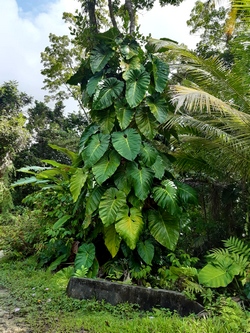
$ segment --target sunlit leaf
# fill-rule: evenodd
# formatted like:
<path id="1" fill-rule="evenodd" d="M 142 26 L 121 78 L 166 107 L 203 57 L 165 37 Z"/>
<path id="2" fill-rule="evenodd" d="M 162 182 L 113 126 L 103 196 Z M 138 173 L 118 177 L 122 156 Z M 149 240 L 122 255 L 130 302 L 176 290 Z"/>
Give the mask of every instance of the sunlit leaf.
<path id="1" fill-rule="evenodd" d="M 114 224 L 113 224 L 106 228 L 104 228 L 104 238 L 105 244 L 106 246 L 113 258 L 115 257 L 119 250 L 121 241 L 121 237 L 119 235 L 116 231 Z"/>
<path id="2" fill-rule="evenodd" d="M 135 159 L 138 154 L 140 150 L 141 142 L 141 138 L 140 136 L 135 129 L 129 128 L 122 132 L 116 132 L 112 133 L 112 143 L 117 152 L 122 156 L 127 159 L 131 161 Z"/>
<path id="3" fill-rule="evenodd" d="M 82 157 L 86 167 L 90 167 L 96 163 L 105 153 L 107 151 L 109 144 L 110 137 L 108 134 L 104 134 L 98 133 L 100 134 L 93 134 L 91 138 L 86 147 L 83 151 L 82 153 Z"/>
<path id="4" fill-rule="evenodd" d="M 70 191 L 73 198 L 73 201 L 76 202 L 81 192 L 81 190 L 87 180 L 88 174 L 84 169 L 80 168 L 78 168 L 74 174 L 72 176 L 70 180 Z"/>
<path id="5" fill-rule="evenodd" d="M 116 151 L 111 151 L 110 153 L 106 153 L 93 167 L 92 170 L 94 174 L 96 180 L 98 184 L 101 184 L 106 180 L 112 176 L 118 167 L 119 166 L 121 157 L 120 156 Z"/>
<path id="6" fill-rule="evenodd" d="M 124 85 L 124 83 L 115 78 L 108 78 L 99 82 L 98 86 L 94 95 L 93 102 L 93 108 L 96 110 L 101 110 L 107 108 L 112 105 L 114 100 L 119 97 L 123 89 Z"/>

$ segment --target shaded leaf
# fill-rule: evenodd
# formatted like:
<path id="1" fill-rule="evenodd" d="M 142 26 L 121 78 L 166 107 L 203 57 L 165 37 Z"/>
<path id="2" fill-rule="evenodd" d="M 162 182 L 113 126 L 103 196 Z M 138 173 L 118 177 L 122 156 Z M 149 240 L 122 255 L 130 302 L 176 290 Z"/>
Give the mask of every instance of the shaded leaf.
<path id="1" fill-rule="evenodd" d="M 117 118 L 120 126 L 122 130 L 126 129 L 129 125 L 132 119 L 133 119 L 134 111 L 127 105 L 119 101 L 115 103 L 115 109 Z"/>
<path id="2" fill-rule="evenodd" d="M 155 136 L 157 133 L 157 124 L 154 118 L 147 108 L 143 107 L 145 108 L 141 108 L 137 109 L 135 117 L 136 123 L 138 127 L 138 128 L 143 135 L 150 140 L 152 140 Z"/>
<path id="3" fill-rule="evenodd" d="M 111 153 L 107 153 L 93 166 L 92 170 L 94 174 L 96 180 L 98 184 L 101 184 L 106 180 L 112 176 L 118 167 L 120 163 L 120 155 L 114 151 L 109 152 Z"/>
<path id="4" fill-rule="evenodd" d="M 163 61 L 157 57 L 153 56 L 153 74 L 155 85 L 155 89 L 156 91 L 162 93 L 165 88 L 168 80 L 169 70 L 169 66 Z"/>
<path id="5" fill-rule="evenodd" d="M 99 130 L 99 126 L 97 124 L 93 123 L 92 124 L 86 127 L 81 136 L 79 144 L 79 155 L 82 152 L 85 147 L 86 144 L 89 138 Z"/>
<path id="6" fill-rule="evenodd" d="M 114 224 L 113 224 L 106 228 L 104 228 L 104 238 L 105 244 L 106 246 L 113 258 L 115 257 L 119 250 L 121 241 L 121 237 L 119 235 L 116 231 Z"/>
<path id="7" fill-rule="evenodd" d="M 81 269 L 82 266 L 86 267 L 88 269 L 91 267 L 95 258 L 95 247 L 93 243 L 88 243 L 90 244 L 84 243 L 78 249 L 75 260 L 75 269 Z"/>
<path id="8" fill-rule="evenodd" d="M 124 84 L 123 82 L 118 80 L 115 78 L 108 78 L 99 82 L 98 87 L 94 95 L 93 102 L 93 108 L 96 110 L 101 110 L 107 108 L 113 104 L 114 99 L 118 98 L 123 90 Z"/>
<path id="9" fill-rule="evenodd" d="M 161 98 L 160 95 L 155 95 L 157 96 L 149 96 L 146 98 L 146 102 L 150 109 L 156 120 L 162 124 L 162 123 L 166 122 L 167 118 L 167 115 L 168 107 L 166 102 L 165 99 Z"/>
<path id="10" fill-rule="evenodd" d="M 144 200 L 146 199 L 151 189 L 151 187 L 153 180 L 153 175 L 154 177 L 153 171 L 148 168 L 144 167 L 138 167 L 136 163 L 130 163 L 128 166 L 128 171 L 132 179 L 132 183 L 134 188 L 135 194 L 139 199 Z"/>
<path id="11" fill-rule="evenodd" d="M 154 247 L 152 243 L 148 240 L 144 241 L 146 242 L 139 241 L 137 245 L 137 249 L 138 253 L 142 259 L 147 265 L 151 265 L 154 255 Z"/>
<path id="12" fill-rule="evenodd" d="M 86 215 L 90 215 L 96 211 L 99 206 L 101 198 L 105 191 L 105 189 L 104 188 L 100 186 L 96 186 L 90 193 L 88 199 L 87 197 L 86 206 Z"/>
<path id="13" fill-rule="evenodd" d="M 103 134 L 99 133 L 99 134 L 92 135 L 92 136 L 86 148 L 83 150 L 82 155 L 83 160 L 86 166 L 86 167 L 90 167 L 96 163 L 104 154 L 107 150 L 109 145 L 110 136 L 107 134 Z"/>
<path id="14" fill-rule="evenodd" d="M 151 235 L 155 238 L 155 240 L 165 247 L 171 250 L 174 250 L 177 244 L 179 236 L 179 223 L 175 220 L 173 216 L 169 215 L 165 212 L 156 211 L 154 210 L 150 210 L 148 214 L 148 220 L 149 224 L 148 224 Z"/>
<path id="15" fill-rule="evenodd" d="M 169 209 L 167 210 L 171 213 L 169 214 L 173 214 L 178 210 L 177 199 L 177 187 L 172 180 L 166 180 L 161 183 L 163 185 L 160 187 L 154 187 L 153 190 L 153 197 L 157 204 L 164 209 Z"/>
<path id="16" fill-rule="evenodd" d="M 73 216 L 69 215 L 66 215 L 64 216 L 54 223 L 53 227 L 51 227 L 55 230 L 60 228 Z"/>
<path id="17" fill-rule="evenodd" d="M 114 53 L 112 49 L 108 47 L 104 44 L 100 44 L 99 46 L 95 47 L 92 51 L 90 55 L 90 63 L 91 69 L 93 73 L 101 71 L 112 57 Z"/>
<path id="18" fill-rule="evenodd" d="M 89 96 L 92 96 L 95 92 L 97 88 L 99 82 L 101 81 L 102 77 L 102 72 L 99 72 L 97 73 L 88 80 L 90 81 L 88 81 L 86 89 Z"/>
<path id="19" fill-rule="evenodd" d="M 198 199 L 196 190 L 190 186 L 184 183 L 178 182 L 180 181 L 175 181 L 175 183 L 177 186 L 177 195 L 180 200 L 185 203 L 190 203 L 194 204 L 198 202 Z"/>

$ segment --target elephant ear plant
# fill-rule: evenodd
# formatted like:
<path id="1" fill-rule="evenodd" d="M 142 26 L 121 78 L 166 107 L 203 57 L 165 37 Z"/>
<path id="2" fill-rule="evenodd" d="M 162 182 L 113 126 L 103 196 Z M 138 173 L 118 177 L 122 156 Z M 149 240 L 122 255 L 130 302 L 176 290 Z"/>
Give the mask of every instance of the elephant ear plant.
<path id="1" fill-rule="evenodd" d="M 82 63 L 77 72 L 69 79 L 68 84 L 81 85 L 83 101 L 90 117 L 90 124 L 81 135 L 78 156 L 67 150 L 61 151 L 71 156 L 72 166 L 65 166 L 53 161 L 43 161 L 54 167 L 48 170 L 34 171 L 31 180 L 19 181 L 19 185 L 31 182 L 41 186 L 47 185 L 43 189 L 50 188 L 55 191 L 65 189 L 71 193 L 72 212 L 67 211 L 67 216 L 60 219 L 53 225 L 51 232 L 61 238 L 67 235 L 66 244 L 73 238 L 81 242 L 75 260 L 76 270 L 84 266 L 88 271 L 88 276 L 97 276 L 99 265 L 107 262 L 111 257 L 117 260 L 125 258 L 130 262 L 129 268 L 137 266 L 138 270 L 143 265 L 153 265 L 156 255 L 156 248 L 175 250 L 179 235 L 181 214 L 185 205 L 196 201 L 196 192 L 187 185 L 174 179 L 172 172 L 171 157 L 168 153 L 167 141 L 171 133 L 161 130 L 161 126 L 166 120 L 170 106 L 167 101 L 168 65 L 156 55 L 144 50 L 133 36 L 123 37 L 117 29 L 113 28 L 104 33 L 97 34 L 96 43 Z M 159 264 L 159 252 L 157 256 Z"/>
<path id="2" fill-rule="evenodd" d="M 89 268 L 95 263 L 94 249 L 95 239 L 102 235 L 106 246 L 112 257 L 116 256 L 122 244 L 131 250 L 136 250 L 143 263 L 145 258 L 152 258 L 145 263 L 151 264 L 154 252 L 154 244 L 158 243 L 172 251 L 176 246 L 179 236 L 181 204 L 196 200 L 195 191 L 188 186 L 175 181 L 171 173 L 171 159 L 163 142 L 165 133 L 159 132 L 160 125 L 166 121 L 169 106 L 165 98 L 169 71 L 166 63 L 155 55 L 142 49 L 138 42 L 131 36 L 124 38 L 116 29 L 112 28 L 108 31 L 97 35 L 97 43 L 82 62 L 77 72 L 69 79 L 68 83 L 73 85 L 80 84 L 84 103 L 90 114 L 91 123 L 82 134 L 79 146 L 79 154 L 82 160 L 70 181 L 70 188 L 74 202 L 84 208 L 85 216 L 82 227 L 85 231 L 85 242 L 89 245 L 82 244 L 76 257 L 79 267 L 83 264 Z M 88 246 L 91 251 L 86 250 Z"/>

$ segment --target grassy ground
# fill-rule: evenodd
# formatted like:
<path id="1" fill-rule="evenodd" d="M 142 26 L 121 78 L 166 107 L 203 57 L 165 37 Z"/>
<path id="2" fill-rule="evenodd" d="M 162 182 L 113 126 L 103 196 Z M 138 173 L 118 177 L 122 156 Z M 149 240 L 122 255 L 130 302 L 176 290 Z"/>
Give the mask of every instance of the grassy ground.
<path id="1" fill-rule="evenodd" d="M 9 291 L 4 299 L 0 299 L 0 306 L 5 308 L 16 317 L 23 318 L 32 333 L 65 333 L 70 332 L 83 333 L 87 332 L 92 333 L 177 333 L 221 333 L 230 332 L 239 333 L 250 332 L 250 318 L 248 312 L 243 312 L 238 306 L 234 307 L 226 306 L 222 308 L 219 316 L 211 316 L 205 319 L 192 316 L 181 318 L 176 314 L 172 314 L 165 310 L 155 310 L 149 313 L 141 312 L 135 307 L 128 304 L 124 304 L 114 307 L 103 302 L 91 301 L 81 301 L 68 298 L 65 292 L 65 286 L 62 282 L 58 283 L 58 278 L 54 275 L 48 272 L 41 270 L 36 270 L 34 262 L 31 259 L 24 262 L 7 262 L 6 259 L 0 259 L 0 286 L 5 288 Z"/>

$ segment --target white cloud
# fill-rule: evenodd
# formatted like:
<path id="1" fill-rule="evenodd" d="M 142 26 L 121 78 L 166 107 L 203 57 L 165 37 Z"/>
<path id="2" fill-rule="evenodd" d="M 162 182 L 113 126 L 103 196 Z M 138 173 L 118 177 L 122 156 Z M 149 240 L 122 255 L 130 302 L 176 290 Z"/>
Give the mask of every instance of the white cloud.
<path id="1" fill-rule="evenodd" d="M 25 13 L 18 8 L 16 0 L 0 0 L 0 35 L 1 41 L 0 64 L 0 85 L 5 81 L 14 80 L 19 81 L 19 88 L 36 99 L 43 100 L 45 91 L 41 89 L 43 85 L 43 78 L 40 72 L 42 68 L 40 61 L 40 54 L 49 43 L 48 37 L 51 32 L 57 35 L 68 34 L 68 29 L 62 18 L 62 12 L 74 12 L 76 8 L 80 8 L 78 0 L 52 0 L 42 6 L 43 12 Z M 190 11 L 194 4 L 195 0 L 186 0 L 181 6 L 177 7 L 168 6 L 161 9 L 157 4 L 152 11 L 140 14 L 139 18 L 141 26 L 141 31 L 146 35 L 151 33 L 154 38 L 166 37 L 187 43 L 189 40 L 192 47 L 196 44 L 191 44 L 191 40 L 185 23 L 189 16 Z"/>

